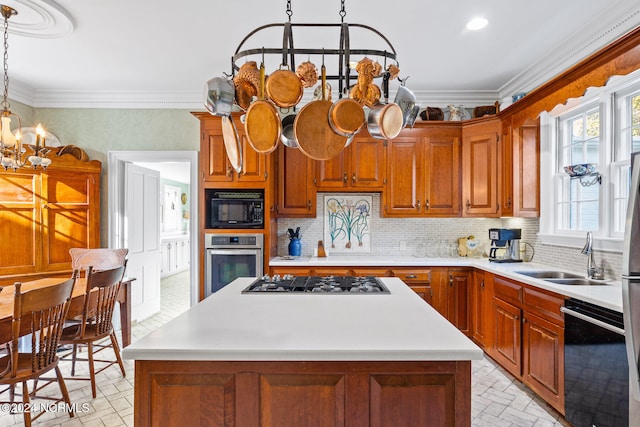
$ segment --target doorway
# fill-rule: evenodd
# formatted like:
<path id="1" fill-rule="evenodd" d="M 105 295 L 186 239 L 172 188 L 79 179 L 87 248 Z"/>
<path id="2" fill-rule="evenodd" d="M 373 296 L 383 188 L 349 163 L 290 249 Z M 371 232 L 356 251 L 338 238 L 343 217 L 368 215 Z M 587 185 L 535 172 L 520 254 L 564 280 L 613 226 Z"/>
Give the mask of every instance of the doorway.
<path id="1" fill-rule="evenodd" d="M 188 198 L 191 202 L 191 206 L 187 228 L 189 236 L 189 251 L 190 265 L 189 269 L 190 285 L 190 302 L 193 307 L 198 301 L 198 274 L 199 270 L 198 243 L 198 211 L 197 207 L 198 195 L 197 175 L 198 167 L 198 152 L 194 151 L 109 151 L 108 156 L 108 203 L 109 247 L 121 247 L 126 238 L 125 202 L 126 198 L 125 175 L 126 164 L 144 164 L 147 168 L 153 164 L 157 165 L 159 170 L 171 163 L 187 164 L 189 169 Z"/>

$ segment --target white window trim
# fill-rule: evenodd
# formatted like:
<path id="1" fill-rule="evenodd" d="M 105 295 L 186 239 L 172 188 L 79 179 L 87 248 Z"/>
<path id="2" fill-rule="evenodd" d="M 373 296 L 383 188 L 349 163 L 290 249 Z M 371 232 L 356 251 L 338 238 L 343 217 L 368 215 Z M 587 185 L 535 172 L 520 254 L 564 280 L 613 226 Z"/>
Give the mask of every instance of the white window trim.
<path id="1" fill-rule="evenodd" d="M 601 164 L 608 164 L 606 168 L 599 170 L 602 176 L 602 184 L 600 188 L 600 199 L 606 202 L 600 204 L 600 225 L 601 231 L 594 231 L 594 249 L 607 252 L 623 252 L 623 236 L 616 235 L 611 231 L 613 214 L 613 190 L 612 171 L 609 165 L 613 158 L 615 126 L 613 122 L 613 112 L 616 107 L 613 97 L 614 92 L 623 90 L 631 84 L 637 84 L 640 70 L 629 75 L 613 78 L 607 87 L 589 89 L 583 98 L 568 100 L 565 105 L 559 105 L 550 112 L 543 112 L 540 117 L 540 189 L 553 189 L 551 195 L 541 191 L 541 201 L 540 230 L 538 234 L 541 244 L 574 248 L 583 248 L 585 241 L 586 233 L 582 231 L 578 232 L 565 232 L 561 234 L 555 229 L 556 221 L 556 207 L 558 203 L 554 177 L 558 158 L 556 146 L 553 142 L 557 137 L 557 127 L 556 118 L 578 108 L 597 99 L 600 105 L 603 145 L 600 157 Z"/>

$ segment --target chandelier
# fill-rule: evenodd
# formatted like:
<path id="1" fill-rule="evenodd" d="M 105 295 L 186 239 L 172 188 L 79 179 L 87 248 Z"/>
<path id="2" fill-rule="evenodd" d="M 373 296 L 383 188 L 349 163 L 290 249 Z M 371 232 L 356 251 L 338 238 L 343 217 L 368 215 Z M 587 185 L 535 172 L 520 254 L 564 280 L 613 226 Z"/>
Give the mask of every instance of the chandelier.
<path id="1" fill-rule="evenodd" d="M 8 67 L 8 21 L 10 17 L 17 14 L 17 11 L 9 6 L 4 5 L 0 5 L 2 15 L 4 19 L 4 88 L 3 97 L 0 105 L 2 109 L 0 112 L 0 163 L 6 170 L 11 168 L 15 171 L 19 168 L 26 166 L 28 161 L 35 168 L 39 166 L 46 168 L 52 161 L 45 157 L 50 150 L 45 147 L 45 133 L 41 125 L 38 125 L 36 132 L 36 145 L 27 145 L 34 153 L 24 159 L 26 150 L 22 142 L 22 129 L 20 117 L 11 111 L 8 99 L 8 88 L 9 84 Z M 17 129 L 14 134 L 11 128 L 13 119 L 17 122 Z"/>

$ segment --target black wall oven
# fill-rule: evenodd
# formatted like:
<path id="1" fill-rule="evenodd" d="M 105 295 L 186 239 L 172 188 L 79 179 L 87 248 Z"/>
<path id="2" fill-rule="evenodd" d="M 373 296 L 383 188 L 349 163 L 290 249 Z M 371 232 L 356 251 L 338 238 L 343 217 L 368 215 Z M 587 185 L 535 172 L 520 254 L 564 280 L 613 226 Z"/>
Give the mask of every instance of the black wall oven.
<path id="1" fill-rule="evenodd" d="M 575 299 L 568 299 L 562 309 L 565 315 L 565 418 L 575 427 L 609 427 L 629 426 L 629 369 L 625 344 L 623 317 L 621 313 Z"/>
<path id="2" fill-rule="evenodd" d="M 239 277 L 263 277 L 263 234 L 205 234 L 205 297 L 209 296 Z"/>

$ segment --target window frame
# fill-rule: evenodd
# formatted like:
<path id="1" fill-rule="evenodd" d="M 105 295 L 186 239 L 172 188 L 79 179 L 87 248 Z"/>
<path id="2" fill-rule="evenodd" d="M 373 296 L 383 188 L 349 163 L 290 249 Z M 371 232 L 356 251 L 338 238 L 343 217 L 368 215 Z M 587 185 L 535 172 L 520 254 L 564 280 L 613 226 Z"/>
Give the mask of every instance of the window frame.
<path id="1" fill-rule="evenodd" d="M 616 220 L 614 209 L 616 196 L 615 185 L 616 174 L 625 162 L 629 165 L 629 160 L 614 162 L 615 151 L 620 143 L 619 129 L 621 117 L 620 99 L 640 92 L 640 70 L 625 76 L 619 76 L 612 78 L 607 86 L 599 88 L 590 88 L 583 97 L 569 100 L 566 104 L 557 106 L 549 112 L 543 112 L 540 117 L 541 159 L 540 182 L 541 188 L 552 188 L 552 197 L 541 197 L 541 209 L 539 237 L 542 244 L 570 247 L 582 247 L 585 241 L 586 231 L 573 231 L 559 228 L 559 194 L 561 182 L 558 164 L 560 148 L 559 124 L 563 117 L 585 111 L 597 104 L 600 112 L 600 137 L 601 141 L 598 170 L 601 174 L 602 182 L 599 186 L 599 230 L 593 230 L 594 247 L 599 250 L 615 252 L 622 252 L 624 232 L 617 232 L 613 221 Z"/>

